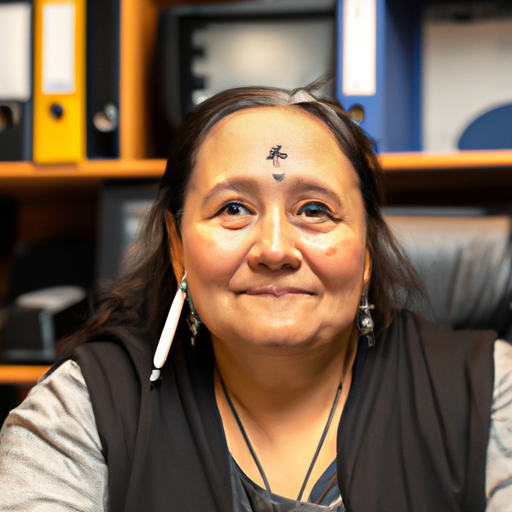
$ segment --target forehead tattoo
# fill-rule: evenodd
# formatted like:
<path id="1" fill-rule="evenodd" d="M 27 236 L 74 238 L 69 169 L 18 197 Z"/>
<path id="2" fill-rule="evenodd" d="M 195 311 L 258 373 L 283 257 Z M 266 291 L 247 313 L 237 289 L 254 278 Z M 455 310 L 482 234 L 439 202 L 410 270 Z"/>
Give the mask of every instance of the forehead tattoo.
<path id="1" fill-rule="evenodd" d="M 273 161 L 273 167 L 280 167 L 279 159 L 286 159 L 288 155 L 280 152 L 282 145 L 277 145 L 271 148 L 269 155 L 266 159 Z M 282 181 L 284 179 L 285 173 L 281 173 L 279 174 L 273 173 L 273 177 L 278 181 Z"/>

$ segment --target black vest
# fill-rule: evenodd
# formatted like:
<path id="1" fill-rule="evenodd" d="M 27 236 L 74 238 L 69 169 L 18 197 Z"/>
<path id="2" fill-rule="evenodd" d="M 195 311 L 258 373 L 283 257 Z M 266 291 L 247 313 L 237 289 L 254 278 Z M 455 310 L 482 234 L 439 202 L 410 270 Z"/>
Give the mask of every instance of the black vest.
<path id="1" fill-rule="evenodd" d="M 401 313 L 371 349 L 361 340 L 356 359 L 353 382 L 338 431 L 338 483 L 348 512 L 485 512 L 485 471 L 494 375 L 493 368 L 494 333 L 479 331 L 448 331 L 440 329 L 409 313 Z M 229 458 L 215 403 L 213 385 L 213 353 L 208 343 L 193 350 L 188 343 L 174 342 L 170 359 L 163 369 L 161 385 L 150 391 L 149 378 L 152 367 L 152 350 L 146 341 L 127 336 L 117 342 L 91 342 L 76 349 L 72 357 L 80 366 L 88 387 L 109 473 L 110 511 L 236 512 L 238 508 L 233 499 Z"/>

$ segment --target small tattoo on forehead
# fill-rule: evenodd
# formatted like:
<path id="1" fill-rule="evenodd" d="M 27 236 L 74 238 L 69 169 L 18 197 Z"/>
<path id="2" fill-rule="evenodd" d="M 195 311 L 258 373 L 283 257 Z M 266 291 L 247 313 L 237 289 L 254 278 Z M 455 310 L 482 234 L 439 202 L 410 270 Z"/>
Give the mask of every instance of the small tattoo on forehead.
<path id="1" fill-rule="evenodd" d="M 282 145 L 275 145 L 277 146 L 271 148 L 269 155 L 266 159 L 268 160 L 272 160 L 273 162 L 273 166 L 276 167 L 280 167 L 279 159 L 286 159 L 288 155 L 285 153 L 280 153 L 280 148 L 281 150 Z"/>
<path id="2" fill-rule="evenodd" d="M 277 174 L 273 173 L 272 175 L 275 180 L 279 182 L 283 180 L 285 176 L 285 173 L 279 174 Z"/>

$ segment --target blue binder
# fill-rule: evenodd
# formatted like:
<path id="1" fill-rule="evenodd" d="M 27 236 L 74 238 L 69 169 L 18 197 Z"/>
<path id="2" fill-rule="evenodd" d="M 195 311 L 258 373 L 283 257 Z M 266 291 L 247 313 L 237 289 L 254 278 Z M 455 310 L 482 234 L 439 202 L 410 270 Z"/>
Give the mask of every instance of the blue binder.
<path id="1" fill-rule="evenodd" d="M 0 0 L 0 161 L 7 161 L 30 160 L 32 156 L 32 56 L 32 1 L 26 1 Z"/>
<path id="2" fill-rule="evenodd" d="M 420 50 L 420 22 L 421 6 L 419 0 L 338 0 L 338 52 L 336 94 L 344 108 L 360 121 L 362 127 L 375 142 L 378 152 L 421 151 Z"/>

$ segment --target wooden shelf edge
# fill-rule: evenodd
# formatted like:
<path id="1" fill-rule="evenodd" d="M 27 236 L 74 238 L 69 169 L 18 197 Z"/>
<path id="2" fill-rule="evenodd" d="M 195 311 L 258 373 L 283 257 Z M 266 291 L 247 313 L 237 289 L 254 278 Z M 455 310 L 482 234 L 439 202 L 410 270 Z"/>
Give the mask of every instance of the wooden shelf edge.
<path id="1" fill-rule="evenodd" d="M 440 170 L 445 170 L 469 168 L 477 169 L 482 168 L 505 167 L 512 167 L 512 150 L 488 150 L 484 151 L 460 151 L 436 153 L 420 152 L 412 153 L 385 153 L 378 156 L 385 171 L 392 171 L 396 170 L 403 171 Z"/>
<path id="2" fill-rule="evenodd" d="M 87 161 L 72 164 L 38 165 L 31 162 L 0 162 L 0 182 L 11 180 L 29 180 L 75 179 L 79 180 L 83 179 L 136 178 L 160 178 L 165 170 L 165 160 L 159 159 L 121 159 L 117 160 L 109 160 Z"/>
<path id="3" fill-rule="evenodd" d="M 50 368 L 50 366 L 45 366 L 39 365 L 35 366 L 21 365 L 0 365 L 0 384 L 9 385 L 34 385 Z"/>
<path id="4" fill-rule="evenodd" d="M 165 170 L 166 161 L 162 159 L 118 159 L 114 160 L 85 161 L 71 164 L 38 165 L 31 162 L 0 162 L 0 183 L 12 180 L 44 180 L 61 179 L 72 180 L 95 179 L 150 178 L 160 178 Z M 512 150 L 494 150 L 492 151 L 463 151 L 448 153 L 428 153 L 424 152 L 410 153 L 385 153 L 378 156 L 385 171 L 402 171 L 447 170 L 471 168 L 512 168 Z"/>

